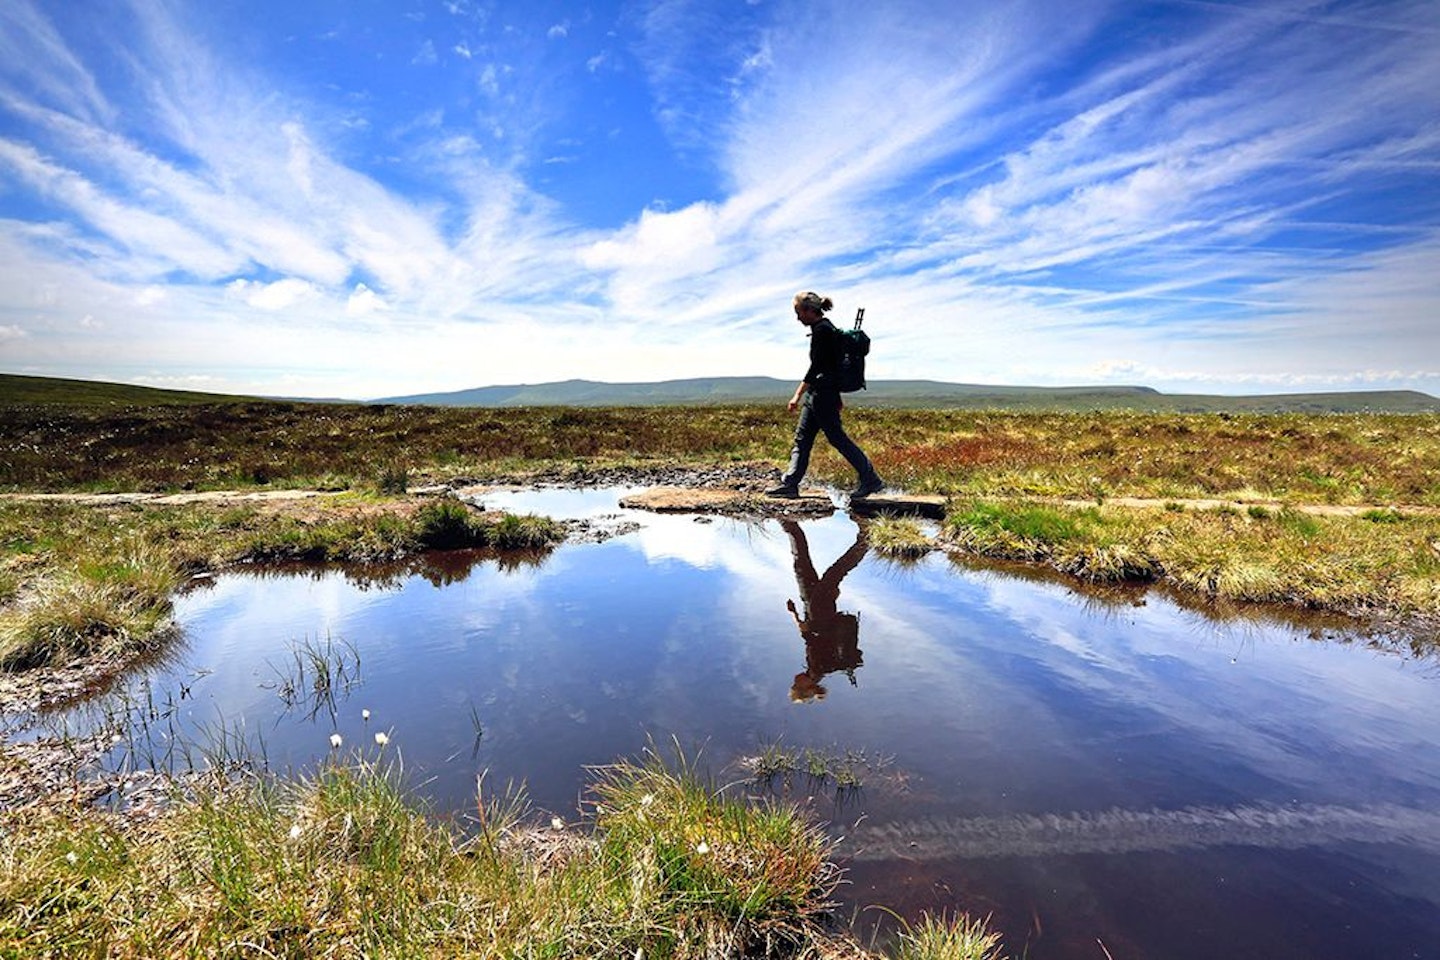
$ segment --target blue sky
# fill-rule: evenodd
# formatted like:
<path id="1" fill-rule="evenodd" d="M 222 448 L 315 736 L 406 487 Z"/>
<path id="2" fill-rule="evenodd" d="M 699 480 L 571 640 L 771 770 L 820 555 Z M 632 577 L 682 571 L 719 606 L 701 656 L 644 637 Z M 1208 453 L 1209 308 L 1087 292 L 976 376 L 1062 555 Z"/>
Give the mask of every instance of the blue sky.
<path id="1" fill-rule="evenodd" d="M 1179 392 L 1247 393 L 1403 388 L 1440 393 L 1440 2 L 1251 2 L 643 0 L 596 4 L 459 0 L 112 0 L 9 0 L 0 7 L 0 370 L 221 391 L 359 398 L 576 377 L 614 382 L 760 373 L 793 380 L 804 370 L 805 339 L 788 306 L 798 288 L 829 293 L 843 322 L 863 305 L 875 344 L 871 377 L 1019 384 L 1130 383 Z"/>

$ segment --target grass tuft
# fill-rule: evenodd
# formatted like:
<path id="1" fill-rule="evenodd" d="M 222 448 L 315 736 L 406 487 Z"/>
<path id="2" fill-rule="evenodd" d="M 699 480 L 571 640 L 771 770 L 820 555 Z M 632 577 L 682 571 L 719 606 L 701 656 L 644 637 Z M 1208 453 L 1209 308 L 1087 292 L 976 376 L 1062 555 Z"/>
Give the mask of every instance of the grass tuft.
<path id="1" fill-rule="evenodd" d="M 868 524 L 866 535 L 870 545 L 879 555 L 900 560 L 915 560 L 931 552 L 935 546 L 918 521 L 912 518 L 878 517 Z"/>
<path id="2" fill-rule="evenodd" d="M 641 762 L 624 762 L 601 769 L 594 790 L 597 800 L 595 823 L 602 834 L 601 853 L 613 877 L 625 884 L 632 907 L 660 904 L 684 927 L 713 923 L 716 918 L 742 934 L 742 940 L 782 933 L 825 912 L 839 875 L 827 861 L 830 843 L 821 829 L 809 823 L 792 807 L 773 803 L 747 804 L 720 791 L 681 756 L 677 769 L 671 770 L 652 748 Z"/>
<path id="3" fill-rule="evenodd" d="M 898 945 L 893 955 L 896 960 L 1001 960 L 1000 937 L 987 929 L 986 921 L 964 917 L 948 919 L 925 915 L 918 924 L 910 925 L 900 934 Z"/>

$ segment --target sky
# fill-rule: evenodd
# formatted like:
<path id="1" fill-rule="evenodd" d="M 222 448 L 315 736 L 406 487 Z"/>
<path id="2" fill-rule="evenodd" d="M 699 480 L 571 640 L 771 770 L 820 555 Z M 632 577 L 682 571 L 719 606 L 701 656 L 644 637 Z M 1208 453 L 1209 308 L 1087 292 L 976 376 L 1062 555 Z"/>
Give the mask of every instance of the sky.
<path id="1" fill-rule="evenodd" d="M 616 382 L 741 375 L 800 378 L 808 342 L 789 305 L 799 289 L 830 295 L 840 326 L 865 307 L 870 378 L 1023 385 L 1136 384 L 1172 392 L 1235 394 L 1410 388 L 1440 396 L 1440 3 L 1199 0 L 627 0 L 587 4 L 524 0 L 6 0 L 0 7 L 0 372 L 281 396 L 359 399 L 575 378 Z"/>

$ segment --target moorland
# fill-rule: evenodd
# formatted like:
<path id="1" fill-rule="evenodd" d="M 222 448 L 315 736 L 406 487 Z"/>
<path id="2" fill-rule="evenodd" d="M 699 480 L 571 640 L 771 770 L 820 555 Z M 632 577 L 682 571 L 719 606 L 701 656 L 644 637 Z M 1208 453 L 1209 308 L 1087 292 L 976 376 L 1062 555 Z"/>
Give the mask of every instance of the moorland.
<path id="1" fill-rule="evenodd" d="M 836 875 L 820 837 L 800 818 L 726 797 L 685 761 L 620 763 L 596 784 L 615 812 L 577 845 L 526 846 L 521 804 L 482 798 L 479 829 L 462 838 L 418 812 L 380 757 L 334 763 L 302 783 L 259 778 L 188 787 L 187 799 L 140 823 L 111 818 L 24 785 L 47 779 L 8 741 L 0 774 L 11 786 L 4 803 L 25 814 L 0 840 L 0 942 L 8 952 L 173 955 L 260 943 L 282 956 L 331 951 L 528 955 L 567 942 L 614 955 L 866 955 L 859 946 L 822 931 L 823 904 Z M 188 576 L 273 559 L 383 561 L 456 546 L 508 551 L 552 549 L 566 530 L 542 517 L 487 517 L 442 494 L 459 485 L 505 482 L 600 484 L 682 476 L 759 490 L 785 459 L 793 421 L 782 405 L 470 408 L 376 404 L 324 404 L 64 388 L 4 399 L 0 435 L 0 686 L 12 716 L 75 696 L 167 643 L 171 596 Z M 1085 584 L 1153 584 L 1199 606 L 1276 606 L 1345 616 L 1358 632 L 1433 656 L 1440 624 L 1440 414 L 958 410 L 870 406 L 853 410 L 847 424 L 893 489 L 944 496 L 948 513 L 937 534 L 900 519 L 871 521 L 875 547 L 902 555 L 941 549 L 969 561 L 1021 562 Z M 989 956 L 997 946 L 981 927 L 961 921 L 917 927 L 899 947 L 913 956 Z M 844 461 L 820 446 L 811 478 L 843 488 L 850 479 Z M 125 501 L 105 493 L 225 492 L 202 502 Z M 726 837 L 727 857 L 701 857 L 686 836 Z M 259 491 L 305 491 L 306 498 L 244 499 Z"/>

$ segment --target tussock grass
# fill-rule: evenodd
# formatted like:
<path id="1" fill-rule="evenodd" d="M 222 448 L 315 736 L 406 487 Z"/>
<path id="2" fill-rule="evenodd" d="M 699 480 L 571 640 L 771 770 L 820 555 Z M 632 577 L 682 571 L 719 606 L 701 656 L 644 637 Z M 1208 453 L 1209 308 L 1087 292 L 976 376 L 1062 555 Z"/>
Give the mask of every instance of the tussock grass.
<path id="1" fill-rule="evenodd" d="M 1295 511 L 1184 510 L 1048 506 L 1039 507 L 1027 501 L 987 501 L 957 510 L 947 522 L 946 535 L 955 550 L 1002 559 L 1046 561 L 1061 570 L 1096 582 L 1164 580 L 1191 593 L 1230 601 L 1279 603 L 1306 608 L 1365 614 L 1383 613 L 1433 617 L 1440 608 L 1440 517 L 1403 517 L 1378 523 L 1362 516 L 1312 516 Z"/>
<path id="2" fill-rule="evenodd" d="M 682 757 L 673 770 L 652 749 L 641 763 L 627 762 L 597 771 L 595 824 L 600 833 L 600 856 L 608 876 L 624 889 L 626 913 L 649 913 L 658 908 L 677 919 L 677 941 L 730 945 L 725 954 L 740 954 L 752 943 L 780 944 L 804 934 L 804 925 L 818 920 L 827 908 L 840 874 L 827 859 L 830 844 L 822 830 L 807 821 L 795 807 L 773 803 L 748 803 L 725 794 Z M 703 905 L 703 915 L 691 912 Z"/>
<path id="3" fill-rule="evenodd" d="M 927 915 L 915 924 L 909 925 L 902 931 L 894 954 L 895 960 L 1002 960 L 1000 937 L 991 931 L 983 920 L 962 917 L 950 920 Z"/>
<path id="4" fill-rule="evenodd" d="M 931 552 L 936 546 L 917 520 L 912 518 L 894 517 L 879 517 L 868 523 L 866 535 L 870 546 L 880 555 L 898 560 L 915 560 Z"/>
<path id="5" fill-rule="evenodd" d="M 169 615 L 168 595 L 145 595 L 118 584 L 71 576 L 39 584 L 24 605 L 0 615 L 0 669 L 13 670 L 64 664 L 79 659 L 122 655 L 133 656 L 158 643 L 158 629 Z"/>
<path id="6" fill-rule="evenodd" d="M 0 504 L 0 588 L 0 670 L 62 665 L 81 659 L 131 659 L 162 644 L 166 636 L 175 591 L 192 573 L 240 563 L 287 561 L 374 562 L 410 556 L 426 550 L 476 546 L 512 552 L 550 547 L 564 538 L 564 527 L 544 517 L 480 514 L 455 500 L 437 500 L 412 511 L 396 508 L 404 501 L 355 501 L 353 510 L 338 510 L 321 517 L 270 512 L 251 506 L 215 508 L 199 506 L 98 509 L 68 504 L 16 502 Z"/>
<path id="7" fill-rule="evenodd" d="M 270 956 L 600 957 L 864 957 L 860 946 L 822 925 L 828 896 L 839 878 L 824 835 L 793 808 L 744 802 L 716 788 L 683 758 L 670 765 L 651 754 L 639 762 L 623 762 L 597 772 L 595 816 L 588 829 L 542 826 L 515 795 L 479 800 L 481 827 L 470 832 L 427 815 L 404 791 L 398 766 L 376 756 L 326 764 L 309 777 L 289 782 L 258 778 L 201 787 L 149 819 L 128 820 L 76 806 L 34 807 L 15 813 L 0 836 L 0 953 L 16 956 L 170 957 L 259 953 Z M 920 928 L 926 951 L 903 956 L 982 957 L 990 954 L 934 952 L 945 944 L 990 941 L 978 925 L 962 920 Z"/>

